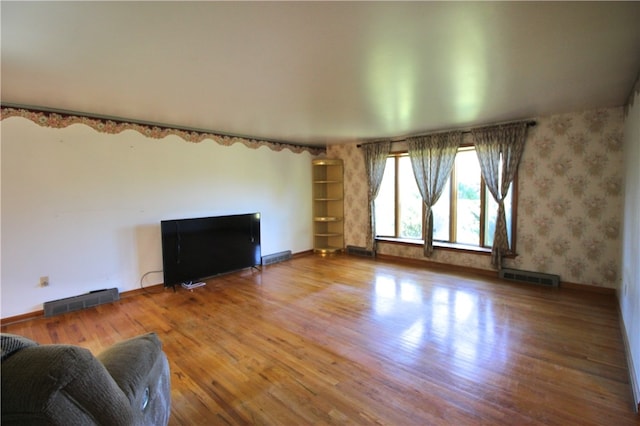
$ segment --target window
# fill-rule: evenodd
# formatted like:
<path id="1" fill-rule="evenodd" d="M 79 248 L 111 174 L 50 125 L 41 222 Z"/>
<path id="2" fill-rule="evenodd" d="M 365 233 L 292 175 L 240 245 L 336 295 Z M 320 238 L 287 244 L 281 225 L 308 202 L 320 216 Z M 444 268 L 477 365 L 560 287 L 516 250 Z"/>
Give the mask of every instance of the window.
<path id="1" fill-rule="evenodd" d="M 438 202 L 432 208 L 434 226 L 433 239 L 435 243 L 440 242 L 449 245 L 471 246 L 491 248 L 497 214 L 497 204 L 484 184 L 474 146 L 459 148 L 451 175 Z M 378 196 L 375 201 L 376 236 L 382 238 L 392 238 L 420 242 L 424 240 L 423 227 L 424 209 L 421 197 L 412 170 L 410 159 L 406 152 L 388 156 L 384 176 Z M 505 201 L 508 237 L 511 242 L 514 205 L 513 184 Z"/>

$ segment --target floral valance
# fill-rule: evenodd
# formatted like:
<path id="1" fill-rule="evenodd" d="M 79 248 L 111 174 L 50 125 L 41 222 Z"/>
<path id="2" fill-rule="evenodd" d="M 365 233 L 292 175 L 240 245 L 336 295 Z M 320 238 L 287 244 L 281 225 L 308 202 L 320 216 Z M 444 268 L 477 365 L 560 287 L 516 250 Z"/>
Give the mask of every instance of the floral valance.
<path id="1" fill-rule="evenodd" d="M 136 123 L 123 120 L 100 118 L 63 113 L 33 110 L 31 109 L 1 106 L 1 120 L 12 117 L 20 117 L 25 118 L 43 127 L 64 128 L 74 124 L 84 124 L 101 133 L 117 134 L 127 130 L 134 130 L 147 137 L 161 139 L 170 135 L 175 135 L 188 142 L 197 143 L 209 138 L 220 145 L 229 146 L 239 142 L 249 148 L 255 149 L 265 146 L 274 151 L 281 151 L 287 148 L 294 153 L 308 152 L 313 155 L 319 155 L 326 152 L 325 148 L 316 147 L 277 142 L 258 140 L 194 130 L 188 130 L 167 126 Z"/>

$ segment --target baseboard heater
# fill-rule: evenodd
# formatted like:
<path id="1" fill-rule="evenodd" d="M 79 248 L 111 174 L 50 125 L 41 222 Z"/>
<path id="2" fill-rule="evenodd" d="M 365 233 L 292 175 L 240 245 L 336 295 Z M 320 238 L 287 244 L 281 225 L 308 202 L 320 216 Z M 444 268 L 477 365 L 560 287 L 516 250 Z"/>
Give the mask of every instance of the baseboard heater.
<path id="1" fill-rule="evenodd" d="M 514 269 L 504 268 L 499 271 L 499 277 L 508 280 L 541 285 L 552 287 L 559 287 L 560 278 L 558 275 L 548 274 Z"/>
<path id="2" fill-rule="evenodd" d="M 117 288 L 116 288 L 93 291 L 89 293 L 77 296 L 46 302 L 44 304 L 44 313 L 45 317 L 49 317 L 61 314 L 79 310 L 119 300 L 119 293 Z"/>
<path id="3" fill-rule="evenodd" d="M 281 252 L 262 256 L 261 261 L 262 265 L 268 265 L 273 264 L 287 260 L 292 259 L 292 252 L 289 250 Z"/>
<path id="4" fill-rule="evenodd" d="M 347 254 L 350 254 L 359 256 L 368 257 L 372 258 L 375 257 L 375 252 L 364 247 L 355 246 L 349 245 L 347 245 L 346 250 Z"/>

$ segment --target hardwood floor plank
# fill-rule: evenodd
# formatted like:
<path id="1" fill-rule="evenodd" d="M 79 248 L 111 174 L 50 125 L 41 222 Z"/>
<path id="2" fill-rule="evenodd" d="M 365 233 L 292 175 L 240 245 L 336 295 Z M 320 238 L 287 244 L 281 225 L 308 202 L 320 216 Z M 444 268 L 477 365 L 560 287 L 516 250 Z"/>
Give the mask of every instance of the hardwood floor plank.
<path id="1" fill-rule="evenodd" d="M 341 255 L 326 257 L 309 255 L 266 267 L 241 271 L 207 280 L 207 286 L 189 291 L 179 287 L 176 292 L 155 287 L 122 297 L 119 302 L 50 318 L 38 318 L 2 326 L 2 331 L 24 335 L 42 343 L 74 343 L 98 353 L 120 340 L 150 331 L 158 332 L 170 361 L 172 380 L 172 425 L 210 424 L 231 425 L 355 424 L 418 425 L 535 424 L 558 425 L 639 425 L 640 419 L 634 412 L 615 295 L 531 286 L 467 274 L 430 270 L 407 264 Z"/>

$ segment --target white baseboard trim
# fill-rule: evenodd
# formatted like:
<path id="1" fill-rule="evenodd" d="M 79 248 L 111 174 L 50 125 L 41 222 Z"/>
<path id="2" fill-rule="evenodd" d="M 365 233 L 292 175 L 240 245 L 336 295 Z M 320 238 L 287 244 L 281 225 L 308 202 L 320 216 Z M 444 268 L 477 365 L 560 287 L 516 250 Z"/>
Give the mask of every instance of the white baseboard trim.
<path id="1" fill-rule="evenodd" d="M 634 404 L 634 408 L 636 412 L 640 414 L 640 383 L 638 383 L 636 374 L 637 370 L 634 364 L 634 360 L 631 353 L 630 346 L 628 339 L 628 335 L 621 310 L 619 308 L 619 320 L 624 344 L 627 363 L 629 374 L 632 393 Z"/>

